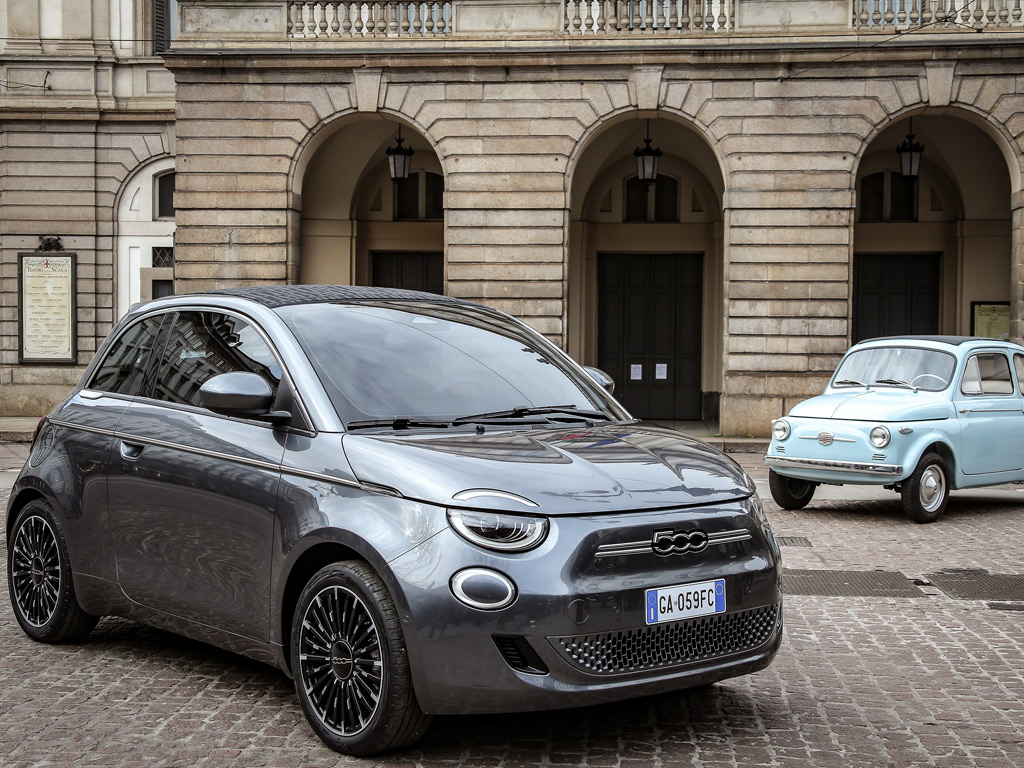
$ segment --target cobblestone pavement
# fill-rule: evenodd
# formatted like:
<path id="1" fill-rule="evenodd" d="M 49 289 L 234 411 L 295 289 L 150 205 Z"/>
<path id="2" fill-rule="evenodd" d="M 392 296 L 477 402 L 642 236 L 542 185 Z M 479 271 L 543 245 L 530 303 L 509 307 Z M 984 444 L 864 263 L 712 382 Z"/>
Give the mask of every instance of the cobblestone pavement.
<path id="1" fill-rule="evenodd" d="M 767 502 L 776 534 L 791 544 L 783 548 L 787 571 L 844 574 L 858 571 L 895 573 L 915 597 L 786 595 L 786 641 L 774 665 L 763 672 L 702 689 L 605 706 L 548 713 L 436 719 L 426 738 L 412 750 L 373 761 L 341 757 L 322 747 L 305 724 L 289 681 L 276 670 L 206 646 L 122 620 L 105 619 L 85 642 L 65 647 L 31 643 L 17 628 L 6 599 L 0 603 L 0 765 L 13 768 L 33 766 L 311 766 L 358 765 L 512 768 L 541 765 L 604 768 L 767 766 L 1023 766 L 1024 757 L 1024 595 L 1010 593 L 1002 599 L 957 599 L 932 584 L 940 574 L 1024 574 L 1024 493 L 1012 488 L 955 494 L 943 521 L 922 527 L 903 519 L 896 494 L 866 489 L 828 489 L 804 512 L 784 512 Z M 0 446 L 0 498 L 5 504 L 12 473 L 3 471 L 23 457 L 25 446 Z M 736 456 L 761 482 L 767 477 L 757 454 Z"/>

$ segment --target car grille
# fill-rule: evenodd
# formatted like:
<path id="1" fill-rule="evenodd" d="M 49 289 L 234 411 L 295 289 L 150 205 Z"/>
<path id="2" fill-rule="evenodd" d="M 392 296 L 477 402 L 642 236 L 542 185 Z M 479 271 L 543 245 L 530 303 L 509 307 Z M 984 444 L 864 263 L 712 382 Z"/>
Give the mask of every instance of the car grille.
<path id="1" fill-rule="evenodd" d="M 728 655 L 757 648 L 768 640 L 779 624 L 779 605 L 774 605 L 751 610 L 722 615 L 702 617 L 676 623 L 643 627 L 606 633 L 551 638 L 551 642 L 563 658 L 579 669 L 591 674 L 606 675 L 629 673 L 664 668 Z"/>

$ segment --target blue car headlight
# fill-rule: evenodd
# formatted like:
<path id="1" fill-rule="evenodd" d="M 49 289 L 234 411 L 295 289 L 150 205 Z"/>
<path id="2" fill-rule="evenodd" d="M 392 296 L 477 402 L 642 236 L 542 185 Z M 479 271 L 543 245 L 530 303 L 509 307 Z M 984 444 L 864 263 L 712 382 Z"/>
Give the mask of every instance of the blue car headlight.
<path id="1" fill-rule="evenodd" d="M 780 442 L 784 441 L 791 435 L 791 428 L 789 423 L 784 419 L 778 419 L 773 421 L 772 426 L 772 434 L 773 438 Z"/>

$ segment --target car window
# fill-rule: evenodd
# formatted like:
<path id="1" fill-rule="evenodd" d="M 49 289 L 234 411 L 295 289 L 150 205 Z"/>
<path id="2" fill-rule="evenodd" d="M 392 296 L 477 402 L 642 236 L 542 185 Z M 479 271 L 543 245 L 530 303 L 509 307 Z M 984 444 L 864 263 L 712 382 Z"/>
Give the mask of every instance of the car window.
<path id="1" fill-rule="evenodd" d="M 893 347 L 871 347 L 853 351 L 842 361 L 833 378 L 831 386 L 838 388 L 861 386 L 912 386 L 925 391 L 942 391 L 948 386 L 953 376 L 956 360 L 954 356 L 942 351 L 912 347 L 897 346 Z"/>
<path id="2" fill-rule="evenodd" d="M 199 406 L 199 390 L 203 383 L 214 376 L 230 372 L 252 372 L 261 375 L 276 393 L 281 377 L 281 369 L 273 353 L 254 327 L 242 318 L 215 312 L 184 311 L 178 314 L 165 345 L 153 397 L 163 401 Z"/>
<path id="3" fill-rule="evenodd" d="M 145 374 L 151 362 L 151 355 L 165 315 L 158 315 L 145 318 L 126 329 L 112 345 L 97 370 L 88 388 L 94 390 L 133 396 L 145 391 Z"/>
<path id="4" fill-rule="evenodd" d="M 1014 357 L 1014 363 L 1018 385 L 1018 391 L 1024 394 L 1024 355 L 1016 354 Z"/>
<path id="5" fill-rule="evenodd" d="M 1004 395 L 1013 394 L 1014 389 L 1007 359 L 1002 353 L 981 353 L 973 356 L 968 360 L 963 379 L 961 390 L 965 395 Z"/>
<path id="6" fill-rule="evenodd" d="M 345 420 L 372 418 L 453 418 L 527 406 L 569 405 L 585 410 L 604 406 L 596 392 L 590 398 L 583 388 L 586 383 L 574 379 L 565 361 L 546 350 L 522 327 L 510 320 L 470 309 L 424 305 L 416 307 L 326 305 L 304 306 L 280 311 L 302 344 L 336 408 Z"/>

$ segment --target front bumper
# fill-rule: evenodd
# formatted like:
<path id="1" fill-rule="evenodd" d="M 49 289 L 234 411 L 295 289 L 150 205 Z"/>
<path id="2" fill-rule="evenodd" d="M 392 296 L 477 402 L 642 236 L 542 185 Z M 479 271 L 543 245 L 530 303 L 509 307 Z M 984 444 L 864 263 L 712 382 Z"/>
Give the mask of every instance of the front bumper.
<path id="1" fill-rule="evenodd" d="M 765 454 L 764 463 L 770 467 L 782 469 L 795 469 L 816 470 L 849 474 L 852 481 L 856 475 L 868 475 L 874 477 L 899 478 L 905 473 L 903 465 L 896 464 L 803 458 Z"/>
<path id="2" fill-rule="evenodd" d="M 783 631 L 781 569 L 777 548 L 751 518 L 734 510 L 724 513 L 734 529 L 743 528 L 751 534 L 746 540 L 711 545 L 702 553 L 660 557 L 652 553 L 594 557 L 603 545 L 614 544 L 619 530 L 624 541 L 637 539 L 636 528 L 710 526 L 695 510 L 610 517 L 620 526 L 596 531 L 592 518 L 555 518 L 549 539 L 537 551 L 507 556 L 475 548 L 448 530 L 390 564 L 408 607 L 404 620 L 408 652 L 420 707 L 432 714 L 495 713 L 554 709 L 604 703 L 701 685 L 757 671 L 769 665 L 781 645 Z M 669 623 L 645 625 L 645 590 L 699 582 L 724 577 L 727 612 Z M 448 586 L 452 573 L 469 566 L 495 569 L 515 582 L 518 593 L 513 605 L 498 611 L 478 611 L 456 601 Z"/>

